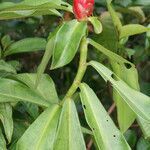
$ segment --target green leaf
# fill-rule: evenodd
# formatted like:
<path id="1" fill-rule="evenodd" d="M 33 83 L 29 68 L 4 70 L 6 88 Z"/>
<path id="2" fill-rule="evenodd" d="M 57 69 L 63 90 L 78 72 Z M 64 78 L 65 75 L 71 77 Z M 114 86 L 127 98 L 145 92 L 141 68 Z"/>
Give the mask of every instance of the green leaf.
<path id="1" fill-rule="evenodd" d="M 122 134 L 117 128 L 107 113 L 97 97 L 94 92 L 89 86 L 84 83 L 82 83 L 80 87 L 81 91 L 80 95 L 81 97 L 82 104 L 86 118 L 87 122 L 92 130 L 97 144 L 99 149 L 107 149 L 124 150 L 129 150 L 130 148 Z"/>
<path id="2" fill-rule="evenodd" d="M 68 3 L 61 1 L 56 1 L 49 0 L 45 1 L 29 1 L 25 1 L 18 3 L 11 3 L 5 2 L 1 4 L 2 6 L 0 8 L 0 20 L 8 19 L 21 18 L 32 16 L 47 15 L 47 14 L 61 16 L 61 14 L 55 9 L 60 9 L 72 12 L 72 8 Z"/>
<path id="3" fill-rule="evenodd" d="M 40 50 L 44 50 L 46 45 L 46 40 L 42 38 L 25 38 L 27 39 L 23 39 L 14 43 L 10 45 L 6 51 L 5 50 L 4 56 L 7 56 L 13 54 L 27 52 L 31 52 Z"/>
<path id="4" fill-rule="evenodd" d="M 107 56 L 109 59 L 119 63 L 121 65 L 126 65 L 132 67 L 134 67 L 134 64 L 131 63 L 122 57 L 118 55 L 110 50 L 107 49 L 101 45 L 91 39 L 88 39 L 89 44 L 90 44 L 96 48 L 98 50 Z"/>
<path id="5" fill-rule="evenodd" d="M 3 150 L 7 150 L 6 146 L 6 142 L 1 129 L 0 130 L 0 149 Z"/>
<path id="6" fill-rule="evenodd" d="M 78 116 L 74 102 L 70 99 L 66 99 L 63 105 L 63 106 L 59 122 L 58 129 L 55 142 L 54 145 L 54 150 L 84 150 L 86 149 L 82 133 L 80 123 L 78 117 Z"/>
<path id="7" fill-rule="evenodd" d="M 110 70 L 103 65 L 97 62 L 93 61 L 92 60 L 89 64 L 97 70 L 99 74 L 103 77 L 105 81 L 109 81 L 120 95 L 123 99 L 134 112 L 141 117 L 146 120 L 149 120 L 150 122 L 150 98 L 142 93 L 137 91 L 130 87 L 116 75 Z"/>
<path id="8" fill-rule="evenodd" d="M 34 91 L 29 88 L 25 85 L 13 80 L 8 79 L 0 78 L 0 102 L 12 102 L 25 101 L 37 104 L 39 105 L 49 107 L 47 106 L 51 105 L 51 103 L 43 98 L 43 97 L 39 95 Z"/>
<path id="9" fill-rule="evenodd" d="M 0 60 L 0 72 L 5 73 L 9 73 L 16 74 L 16 71 L 14 67 L 3 60 Z"/>
<path id="10" fill-rule="evenodd" d="M 29 114 L 34 120 L 39 116 L 39 110 L 38 105 L 31 103 L 27 102 L 23 102 L 24 105 L 26 110 Z"/>
<path id="11" fill-rule="evenodd" d="M 87 26 L 86 22 L 78 22 L 77 20 L 73 20 L 65 23 L 61 26 L 56 34 L 55 39 L 53 50 L 53 55 L 51 69 L 55 69 L 63 66 L 69 63 L 74 57 L 77 51 L 80 44 L 80 42 L 83 36 L 85 36 L 87 28 Z M 63 42 L 62 40 L 63 38 Z"/>
<path id="12" fill-rule="evenodd" d="M 11 105 L 7 103 L 2 103 L 4 104 L 0 104 L 0 119 L 2 122 L 4 129 L 5 133 L 9 143 L 11 142 L 11 138 L 13 133 L 13 126 L 12 111 L 12 106 Z"/>
<path id="13" fill-rule="evenodd" d="M 117 11 L 116 13 L 112 6 L 111 1 L 107 0 L 107 4 L 108 10 L 110 14 L 113 21 L 113 23 L 115 27 L 117 32 L 119 33 L 122 27 L 122 24 L 118 16 Z"/>
<path id="14" fill-rule="evenodd" d="M 90 130 L 84 127 L 81 127 L 82 133 L 85 134 L 93 135 L 93 132 Z"/>
<path id="15" fill-rule="evenodd" d="M 35 87 L 37 87 L 41 79 L 42 74 L 43 74 L 48 63 L 51 57 L 53 52 L 54 42 L 55 38 L 54 38 L 57 32 L 61 26 L 60 26 L 56 28 L 54 32 L 51 33 L 48 39 L 48 41 L 46 45 L 46 49 L 44 55 L 40 64 L 38 67 L 37 71 L 37 75 L 35 85 Z"/>
<path id="16" fill-rule="evenodd" d="M 127 141 L 132 149 L 135 147 L 137 140 L 137 135 L 135 131 L 133 130 L 127 130 L 124 134 L 125 137 Z"/>
<path id="17" fill-rule="evenodd" d="M 59 121 L 60 109 L 61 111 L 60 106 L 56 105 L 48 108 L 33 122 L 25 132 L 22 137 L 21 137 L 17 143 L 16 148 L 16 150 L 30 150 L 32 149 L 37 150 L 41 150 L 52 149 L 57 127 L 58 119 Z"/>
<path id="18" fill-rule="evenodd" d="M 134 121 L 136 117 L 136 115 L 135 114 L 122 98 L 114 88 L 113 93 L 113 99 L 115 100 L 117 107 L 117 115 L 120 128 L 122 132 L 125 132 L 131 125 Z M 112 67 L 115 74 L 122 80 L 126 83 L 132 88 L 139 91 L 138 76 L 138 75 L 137 71 L 135 67 L 127 68 L 127 66 L 118 64 L 117 62 L 111 62 Z"/>
<path id="19" fill-rule="evenodd" d="M 90 22 L 93 26 L 94 27 L 94 31 L 96 34 L 100 34 L 102 31 L 102 25 L 99 19 L 97 18 L 99 17 L 90 17 L 89 16 L 88 21 L 90 21 Z"/>
<path id="20" fill-rule="evenodd" d="M 103 30 L 101 34 L 96 35 L 95 33 L 94 38 L 94 39 L 97 43 L 101 43 L 101 46 L 102 44 L 105 48 L 110 49 L 113 51 L 117 51 L 118 47 L 118 34 L 117 34 L 113 23 L 110 15 L 108 12 L 104 12 L 101 16 L 100 21 L 101 19 L 102 25 Z"/>
<path id="21" fill-rule="evenodd" d="M 120 39 L 123 38 L 138 34 L 143 33 L 149 31 L 150 31 L 150 28 L 148 28 L 138 24 L 128 24 L 130 25 L 126 25 L 122 27 L 120 33 L 120 38 L 119 36 Z"/>
<path id="22" fill-rule="evenodd" d="M 150 139 L 150 121 L 144 120 L 143 118 L 139 117 L 137 119 L 138 124 L 139 124 L 142 131 L 144 135 L 145 140 L 146 139 Z"/>
<path id="23" fill-rule="evenodd" d="M 147 139 L 146 141 L 143 137 L 141 137 L 138 142 L 136 148 L 136 150 L 149 150 L 150 148 L 150 143 Z"/>
<path id="24" fill-rule="evenodd" d="M 14 76 L 16 79 L 22 82 L 28 86 L 31 90 L 35 92 L 46 100 L 51 103 L 58 103 L 58 99 L 59 99 L 56 91 L 54 82 L 53 81 L 49 75 L 45 74 L 44 73 L 41 77 L 41 79 L 37 88 L 35 88 L 35 83 L 37 75 L 36 73 L 25 73 L 21 74 L 18 74 Z"/>

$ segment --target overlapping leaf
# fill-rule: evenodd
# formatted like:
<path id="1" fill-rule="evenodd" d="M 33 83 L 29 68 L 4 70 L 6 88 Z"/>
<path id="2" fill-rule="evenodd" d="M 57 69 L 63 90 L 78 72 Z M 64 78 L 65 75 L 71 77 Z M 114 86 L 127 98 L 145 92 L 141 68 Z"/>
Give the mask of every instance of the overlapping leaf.
<path id="1" fill-rule="evenodd" d="M 46 44 L 46 40 L 43 38 L 26 38 L 24 39 L 23 39 L 12 44 L 7 48 L 4 54 L 4 56 L 7 56 L 13 54 L 27 52 L 31 52 L 41 50 L 45 50 Z"/>
<path id="2" fill-rule="evenodd" d="M 12 111 L 12 106 L 8 103 L 2 103 L 4 104 L 0 104 L 0 119 L 3 124 L 4 130 L 9 143 L 11 142 L 11 138 L 13 133 L 13 126 Z"/>
<path id="3" fill-rule="evenodd" d="M 39 105 L 49 107 L 47 106 L 51 105 L 51 103 L 43 98 L 41 95 L 39 95 L 34 91 L 29 88 L 25 85 L 16 81 L 8 79 L 0 78 L 0 102 L 12 102 L 25 101 L 37 104 Z"/>
<path id="4" fill-rule="evenodd" d="M 25 84 L 39 95 L 41 95 L 43 98 L 51 103 L 58 103 L 58 98 L 54 83 L 52 79 L 51 79 L 49 75 L 45 74 L 43 74 L 41 79 L 37 88 L 35 88 L 35 83 L 37 75 L 38 74 L 32 73 L 25 73 L 23 74 L 18 74 L 14 76 L 16 79 L 24 83 Z"/>
<path id="5" fill-rule="evenodd" d="M 51 67 L 52 69 L 61 67 L 67 64 L 72 60 L 75 55 L 77 51 L 81 40 L 84 35 L 85 37 L 87 27 L 86 22 L 78 22 L 77 20 L 73 20 L 68 22 L 67 22 L 62 25 L 58 30 L 55 36 L 54 44 L 53 49 L 53 54 L 52 63 Z"/>
<path id="6" fill-rule="evenodd" d="M 83 137 L 80 124 L 74 102 L 70 99 L 66 99 L 66 101 L 64 102 L 60 118 L 57 134 L 55 143 L 54 144 L 54 150 L 86 150 Z"/>
<path id="7" fill-rule="evenodd" d="M 53 105 L 45 110 L 30 126 L 25 132 L 22 137 L 21 137 L 17 143 L 16 148 L 16 150 L 29 150 L 33 149 L 36 150 L 40 150 L 53 149 L 53 145 L 55 137 L 57 127 L 58 119 L 59 121 L 60 109 L 61 111 L 60 106 L 56 105 Z"/>
<path id="8" fill-rule="evenodd" d="M 93 132 L 96 142 L 98 146 L 98 149 L 105 149 L 126 150 L 130 150 L 130 148 L 125 139 L 118 129 L 117 129 L 115 125 L 109 116 L 100 102 L 94 92 L 89 86 L 85 84 L 81 84 L 80 88 L 81 90 L 81 95 L 80 93 L 83 109 L 84 107 L 84 111 L 86 119 Z"/>
<path id="9" fill-rule="evenodd" d="M 5 2 L 1 4 L 0 11 L 0 20 L 9 19 L 17 18 L 21 18 L 31 16 L 37 16 L 42 15 L 51 14 L 59 16 L 61 16 L 61 14 L 55 9 L 61 9 L 69 11 L 73 11 L 71 10 L 71 6 L 67 3 L 60 0 L 54 1 L 50 0 L 42 1 L 37 0 L 35 1 L 31 1 L 25 0 L 25 1 L 18 3 Z"/>
<path id="10" fill-rule="evenodd" d="M 91 60 L 90 65 L 93 66 L 104 79 L 106 81 L 107 81 L 111 82 L 113 86 L 120 95 L 132 110 L 139 116 L 146 120 L 150 121 L 150 98 L 142 93 L 135 90 L 130 87 L 123 81 L 118 77 L 110 70 L 103 65 L 97 62 Z"/>

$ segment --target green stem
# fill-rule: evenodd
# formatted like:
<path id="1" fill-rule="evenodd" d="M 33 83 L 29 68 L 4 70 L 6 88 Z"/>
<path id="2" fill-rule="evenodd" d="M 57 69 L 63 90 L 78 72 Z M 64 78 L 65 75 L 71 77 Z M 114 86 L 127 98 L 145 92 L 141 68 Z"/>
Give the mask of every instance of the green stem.
<path id="1" fill-rule="evenodd" d="M 87 49 L 88 46 L 87 39 L 84 37 L 81 42 L 80 49 L 80 57 L 78 70 L 75 78 L 72 84 L 64 98 L 62 102 L 60 103 L 63 103 L 65 99 L 71 98 L 72 96 L 76 91 L 79 86 L 84 75 L 87 67 L 86 58 L 87 60 L 87 51 L 88 47 Z"/>

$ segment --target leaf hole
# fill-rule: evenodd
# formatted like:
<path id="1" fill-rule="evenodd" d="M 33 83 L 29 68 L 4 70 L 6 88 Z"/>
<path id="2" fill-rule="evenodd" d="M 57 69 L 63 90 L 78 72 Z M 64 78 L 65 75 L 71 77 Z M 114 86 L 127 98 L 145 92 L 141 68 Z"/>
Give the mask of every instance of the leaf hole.
<path id="1" fill-rule="evenodd" d="M 107 120 L 106 120 L 107 122 L 109 121 Z"/>
<path id="2" fill-rule="evenodd" d="M 128 69 L 130 69 L 132 67 L 131 64 L 127 63 L 124 63 L 125 67 Z"/>
<path id="3" fill-rule="evenodd" d="M 86 109 L 86 107 L 87 106 L 83 105 L 83 108 Z"/>
<path id="4" fill-rule="evenodd" d="M 114 74 L 111 75 L 111 76 L 115 81 L 119 81 L 118 77 Z"/>
<path id="5" fill-rule="evenodd" d="M 66 4 L 61 4 L 61 6 L 68 7 L 70 7 Z"/>
<path id="6" fill-rule="evenodd" d="M 116 137 L 116 135 L 113 135 L 113 137 Z"/>

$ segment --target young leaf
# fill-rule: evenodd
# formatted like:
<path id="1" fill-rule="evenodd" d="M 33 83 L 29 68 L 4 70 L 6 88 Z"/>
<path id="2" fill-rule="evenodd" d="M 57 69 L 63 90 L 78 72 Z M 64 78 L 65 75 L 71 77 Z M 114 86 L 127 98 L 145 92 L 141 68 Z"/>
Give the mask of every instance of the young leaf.
<path id="1" fill-rule="evenodd" d="M 134 112 L 141 117 L 146 120 L 150 121 L 150 108 L 149 110 L 150 104 L 150 98 L 142 93 L 137 91 L 130 87 L 123 81 L 118 77 L 110 70 L 103 65 L 97 62 L 93 61 L 92 60 L 89 64 L 97 70 L 99 74 L 103 77 L 105 81 L 107 81 L 111 82 L 113 86 L 123 99 Z"/>
<path id="2" fill-rule="evenodd" d="M 83 137 L 80 124 L 78 117 L 78 116 L 74 102 L 70 99 L 66 99 L 63 105 L 63 106 L 59 122 L 58 129 L 55 142 L 54 145 L 54 150 L 86 150 Z"/>
<path id="3" fill-rule="evenodd" d="M 60 28 L 56 34 L 54 44 L 53 55 L 51 69 L 53 69 L 61 67 L 69 63 L 74 57 L 77 51 L 80 44 L 80 42 L 83 36 L 85 36 L 86 32 L 87 26 L 86 22 L 78 22 L 77 20 L 73 20 L 68 22 L 67 22 L 63 24 L 61 28 Z M 62 40 L 63 38 L 63 42 Z"/>
<path id="4" fill-rule="evenodd" d="M 81 91 L 80 95 L 81 97 L 82 106 L 83 106 L 87 122 L 91 128 L 93 132 L 94 136 L 95 139 L 99 149 L 106 149 L 125 150 L 130 150 L 130 148 L 122 134 L 117 128 L 109 116 L 100 102 L 94 92 L 89 86 L 84 83 L 82 83 L 80 87 Z"/>
<path id="5" fill-rule="evenodd" d="M 6 142 L 3 134 L 1 128 L 0 130 L 0 149 L 3 150 L 7 150 L 6 146 Z"/>
<path id="6" fill-rule="evenodd" d="M 94 31 L 96 34 L 100 34 L 102 31 L 102 25 L 99 19 L 97 18 L 99 17 L 89 17 L 88 19 L 93 26 L 94 27 Z"/>
<path id="7" fill-rule="evenodd" d="M 17 53 L 30 52 L 41 50 L 44 50 L 46 45 L 46 40 L 42 38 L 25 38 L 27 39 L 23 39 L 12 44 L 8 47 L 4 54 L 4 56 L 6 56 Z"/>
<path id="8" fill-rule="evenodd" d="M 13 133 L 13 126 L 12 111 L 12 106 L 11 105 L 7 103 L 2 103 L 4 104 L 0 104 L 0 119 L 3 125 L 6 136 L 9 143 L 11 142 L 11 138 Z"/>
<path id="9" fill-rule="evenodd" d="M 58 120 L 59 120 L 60 110 L 60 106 L 56 105 L 53 105 L 45 110 L 29 127 L 25 132 L 21 138 L 18 141 L 16 146 L 16 150 L 29 150 L 33 149 L 36 150 L 40 150 L 53 149 L 53 145 L 56 132 Z"/>
<path id="10" fill-rule="evenodd" d="M 12 77 L 14 77 L 18 80 L 24 83 L 25 84 L 34 91 L 38 94 L 42 96 L 43 98 L 51 103 L 58 103 L 58 96 L 56 91 L 54 82 L 53 81 L 50 77 L 49 75 L 45 74 L 44 73 L 41 77 L 41 81 L 40 79 L 39 84 L 37 88 L 35 88 L 35 85 L 37 74 L 33 73 L 24 73 L 22 74 L 18 74 L 14 76 Z"/>
<path id="11" fill-rule="evenodd" d="M 25 101 L 37 104 L 39 105 L 49 107 L 47 106 L 51 105 L 51 103 L 43 98 L 41 95 L 39 95 L 34 91 L 29 88 L 25 85 L 16 81 L 8 79 L 0 78 L 0 102 L 12 102 Z"/>
<path id="12" fill-rule="evenodd" d="M 122 27 L 120 33 L 120 38 L 119 36 L 120 39 L 123 38 L 138 34 L 143 33 L 149 31 L 150 31 L 150 28 L 148 28 L 138 24 L 128 24 L 130 25 L 126 25 Z"/>

